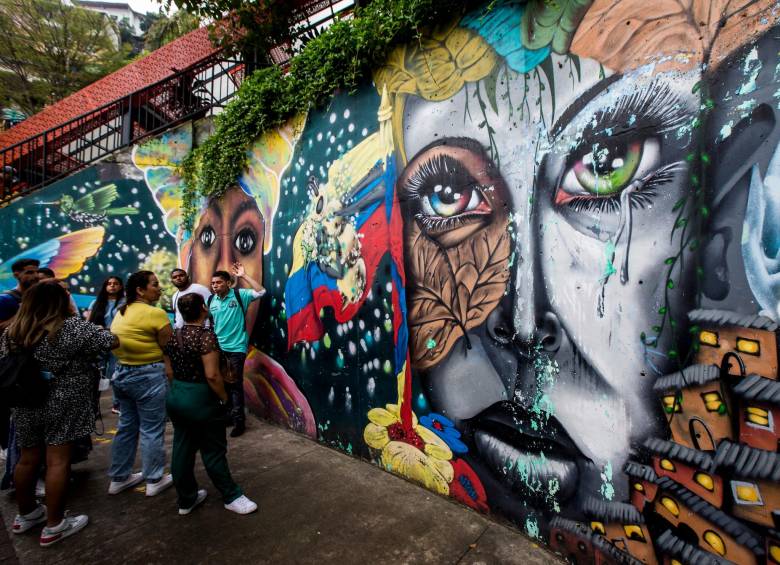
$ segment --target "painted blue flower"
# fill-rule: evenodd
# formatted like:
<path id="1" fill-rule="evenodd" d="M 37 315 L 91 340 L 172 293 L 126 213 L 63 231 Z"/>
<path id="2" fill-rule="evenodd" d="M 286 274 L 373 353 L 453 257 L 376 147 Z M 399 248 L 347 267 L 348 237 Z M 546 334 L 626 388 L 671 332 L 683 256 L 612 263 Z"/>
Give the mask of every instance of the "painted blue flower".
<path id="1" fill-rule="evenodd" d="M 459 25 L 473 30 L 480 34 L 506 61 L 510 68 L 521 73 L 529 72 L 550 55 L 550 46 L 539 49 L 527 49 L 522 45 L 520 29 L 522 17 L 525 6 L 516 0 L 506 0 L 499 3 L 487 11 L 481 10 L 475 10 L 465 15 Z"/>
<path id="2" fill-rule="evenodd" d="M 460 440 L 461 434 L 455 427 L 453 422 L 444 416 L 436 413 L 430 413 L 418 419 L 420 424 L 434 433 L 446 443 L 454 453 L 462 454 L 468 452 L 468 447 Z"/>

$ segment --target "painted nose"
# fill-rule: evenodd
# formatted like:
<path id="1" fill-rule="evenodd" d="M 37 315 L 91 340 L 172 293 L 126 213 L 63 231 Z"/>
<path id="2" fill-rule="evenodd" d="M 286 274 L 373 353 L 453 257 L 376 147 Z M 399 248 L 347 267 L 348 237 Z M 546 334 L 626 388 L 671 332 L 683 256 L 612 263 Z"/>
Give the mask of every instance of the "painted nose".
<path id="1" fill-rule="evenodd" d="M 548 310 L 541 311 L 536 318 L 533 328 L 530 332 L 520 332 L 515 330 L 515 326 L 510 314 L 514 310 L 505 298 L 488 317 L 486 326 L 488 334 L 493 341 L 502 346 L 513 346 L 519 349 L 522 354 L 529 355 L 532 349 L 539 347 L 543 351 L 550 353 L 556 353 L 561 345 L 563 332 L 558 315 Z"/>
<path id="2" fill-rule="evenodd" d="M 219 247 L 219 256 L 217 262 L 217 270 L 222 270 L 230 272 L 230 268 L 234 261 L 232 245 L 231 233 L 226 233 L 221 236 L 218 241 Z"/>

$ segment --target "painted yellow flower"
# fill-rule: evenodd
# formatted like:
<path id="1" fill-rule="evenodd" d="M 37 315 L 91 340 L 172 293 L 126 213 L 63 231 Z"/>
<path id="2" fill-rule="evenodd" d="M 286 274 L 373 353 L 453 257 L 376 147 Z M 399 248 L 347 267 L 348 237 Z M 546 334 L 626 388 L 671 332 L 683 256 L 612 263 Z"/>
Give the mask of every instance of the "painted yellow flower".
<path id="1" fill-rule="evenodd" d="M 425 427 L 419 425 L 416 416 L 412 415 L 413 423 L 411 432 L 405 430 L 399 415 L 399 405 L 389 404 L 385 408 L 374 408 L 368 412 L 369 423 L 364 430 L 364 440 L 368 446 L 381 451 L 381 464 L 390 471 L 421 484 L 427 488 L 443 495 L 449 495 L 449 483 L 454 479 L 454 472 L 451 464 L 452 452 L 444 441 Z"/>

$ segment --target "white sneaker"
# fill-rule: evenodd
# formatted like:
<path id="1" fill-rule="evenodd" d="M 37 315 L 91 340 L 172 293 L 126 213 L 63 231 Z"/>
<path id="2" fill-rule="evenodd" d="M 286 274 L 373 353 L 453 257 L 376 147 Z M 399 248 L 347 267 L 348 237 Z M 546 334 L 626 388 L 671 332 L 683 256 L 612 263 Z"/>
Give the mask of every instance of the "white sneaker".
<path id="1" fill-rule="evenodd" d="M 128 478 L 123 481 L 111 481 L 108 491 L 108 494 L 113 495 L 120 493 L 138 484 L 143 481 L 143 473 L 132 473 Z"/>
<path id="2" fill-rule="evenodd" d="M 12 530 L 14 534 L 21 534 L 38 525 L 46 522 L 47 516 L 46 507 L 40 503 L 37 508 L 31 512 L 25 515 L 16 515 L 13 522 Z"/>
<path id="3" fill-rule="evenodd" d="M 197 493 L 196 501 L 188 508 L 179 508 L 178 511 L 179 515 L 187 515 L 191 512 L 198 506 L 206 499 L 208 492 L 204 489 L 199 489 Z"/>
<path id="4" fill-rule="evenodd" d="M 45 481 L 42 479 L 38 479 L 36 483 L 35 492 L 35 496 L 39 498 L 41 498 L 45 497 Z"/>
<path id="5" fill-rule="evenodd" d="M 162 492 L 168 488 L 173 485 L 173 479 L 171 474 L 165 474 L 159 481 L 155 483 L 151 483 L 147 482 L 146 487 L 146 496 L 150 497 L 155 496 Z"/>
<path id="6" fill-rule="evenodd" d="M 249 514 L 257 510 L 258 507 L 256 503 L 247 498 L 244 494 L 240 496 L 229 504 L 225 504 L 223 508 L 242 515 Z"/>
<path id="7" fill-rule="evenodd" d="M 87 525 L 89 520 L 87 515 L 77 515 L 75 516 L 66 516 L 61 523 L 53 527 L 44 527 L 40 536 L 40 547 L 46 547 L 55 543 L 78 532 Z"/>

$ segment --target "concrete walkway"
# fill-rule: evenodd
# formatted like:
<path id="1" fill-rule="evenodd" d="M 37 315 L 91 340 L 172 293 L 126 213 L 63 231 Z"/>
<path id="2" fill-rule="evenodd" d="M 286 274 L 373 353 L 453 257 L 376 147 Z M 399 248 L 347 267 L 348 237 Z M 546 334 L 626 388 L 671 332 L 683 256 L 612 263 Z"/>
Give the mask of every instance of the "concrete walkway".
<path id="1" fill-rule="evenodd" d="M 0 495 L 0 510 L 6 531 L 0 533 L 0 563 L 88 563 L 92 564 L 213 563 L 413 563 L 458 564 L 497 563 L 537 564 L 560 563 L 556 558 L 523 535 L 447 499 L 432 494 L 374 466 L 267 423 L 251 419 L 246 435 L 231 441 L 229 457 L 235 479 L 261 509 L 251 516 L 239 516 L 222 509 L 222 504 L 198 462 L 198 479 L 210 494 L 203 506 L 184 518 L 177 515 L 173 488 L 154 498 L 146 498 L 141 488 L 110 497 L 106 493 L 108 481 L 105 475 L 110 455 L 110 433 L 98 439 L 89 460 L 74 467 L 72 493 L 69 506 L 74 512 L 89 514 L 90 524 L 84 531 L 48 549 L 38 547 L 38 530 L 18 536 L 7 533 L 16 511 L 12 496 Z M 115 429 L 116 421 L 104 404 L 106 430 Z"/>

